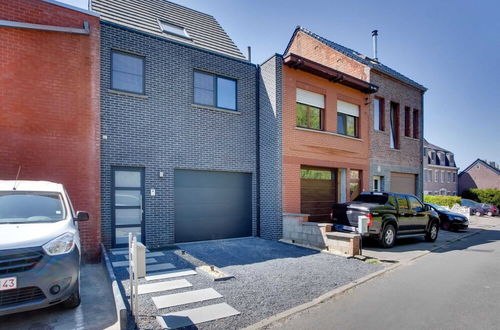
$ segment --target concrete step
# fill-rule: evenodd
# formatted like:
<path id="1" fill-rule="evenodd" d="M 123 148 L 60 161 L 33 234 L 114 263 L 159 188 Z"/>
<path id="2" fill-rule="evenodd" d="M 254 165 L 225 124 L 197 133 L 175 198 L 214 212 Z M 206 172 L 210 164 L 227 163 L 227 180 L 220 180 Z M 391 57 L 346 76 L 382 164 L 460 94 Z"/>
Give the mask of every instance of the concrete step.
<path id="1" fill-rule="evenodd" d="M 208 288 L 206 289 L 196 290 L 192 291 L 173 294 L 160 296 L 152 297 L 152 299 L 157 309 L 167 308 L 177 306 L 184 305 L 192 303 L 205 301 L 223 297 L 223 296 L 212 288 Z"/>
<path id="2" fill-rule="evenodd" d="M 146 284 L 140 284 L 138 287 L 138 294 L 144 294 L 158 292 L 166 291 L 183 288 L 192 287 L 191 283 L 184 279 L 168 281 Z"/>
<path id="3" fill-rule="evenodd" d="M 227 303 L 221 303 L 182 311 L 178 312 L 165 314 L 157 317 L 157 321 L 162 328 L 163 329 L 175 329 L 194 325 L 206 322 L 241 314 Z"/>

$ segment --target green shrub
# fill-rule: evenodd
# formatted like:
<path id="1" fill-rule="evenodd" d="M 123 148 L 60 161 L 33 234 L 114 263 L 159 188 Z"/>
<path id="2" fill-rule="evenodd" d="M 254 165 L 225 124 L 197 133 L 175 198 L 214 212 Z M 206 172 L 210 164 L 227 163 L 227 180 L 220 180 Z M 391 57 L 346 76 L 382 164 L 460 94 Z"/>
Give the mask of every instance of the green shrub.
<path id="1" fill-rule="evenodd" d="M 483 189 L 473 188 L 463 192 L 462 195 L 463 198 L 470 199 L 474 200 L 478 202 L 494 205 L 500 207 L 500 189 Z"/>
<path id="2" fill-rule="evenodd" d="M 426 203 L 430 203 L 445 206 L 447 206 L 451 208 L 454 204 L 461 204 L 461 198 L 458 196 L 451 196 L 431 195 L 424 195 L 424 202 Z"/>

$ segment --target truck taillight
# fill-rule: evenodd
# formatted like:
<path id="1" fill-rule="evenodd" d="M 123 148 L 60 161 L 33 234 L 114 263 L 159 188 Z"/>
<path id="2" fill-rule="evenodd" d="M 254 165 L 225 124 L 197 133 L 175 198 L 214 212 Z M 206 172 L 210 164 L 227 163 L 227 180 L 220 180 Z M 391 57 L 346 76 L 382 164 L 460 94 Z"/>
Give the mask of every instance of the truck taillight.
<path id="1" fill-rule="evenodd" d="M 367 214 L 367 216 L 369 220 L 367 224 L 367 226 L 371 226 L 373 223 L 373 219 L 372 214 L 368 213 L 370 214 Z"/>

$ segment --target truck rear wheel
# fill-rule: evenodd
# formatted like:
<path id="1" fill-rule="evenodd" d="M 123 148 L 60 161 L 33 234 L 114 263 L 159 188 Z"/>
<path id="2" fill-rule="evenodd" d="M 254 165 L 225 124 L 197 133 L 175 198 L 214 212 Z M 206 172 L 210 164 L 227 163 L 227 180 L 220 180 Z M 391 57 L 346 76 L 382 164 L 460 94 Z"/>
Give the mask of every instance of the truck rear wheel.
<path id="1" fill-rule="evenodd" d="M 382 235 L 379 241 L 380 245 L 385 248 L 390 248 L 394 246 L 396 239 L 396 230 L 393 224 L 387 224 L 384 228 Z"/>

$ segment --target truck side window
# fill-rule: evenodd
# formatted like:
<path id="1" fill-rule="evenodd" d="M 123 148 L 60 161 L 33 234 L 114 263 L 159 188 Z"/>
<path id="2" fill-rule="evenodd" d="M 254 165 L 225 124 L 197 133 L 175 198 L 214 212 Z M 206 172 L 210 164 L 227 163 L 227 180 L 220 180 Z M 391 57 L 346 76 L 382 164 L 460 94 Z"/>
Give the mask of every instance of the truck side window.
<path id="1" fill-rule="evenodd" d="M 396 208 L 397 206 L 394 196 L 390 195 L 392 196 L 389 196 L 388 202 L 388 206 L 389 205 L 393 207 Z"/>
<path id="2" fill-rule="evenodd" d="M 400 195 L 398 197 L 397 195 L 397 200 L 399 207 L 399 208 L 401 211 L 405 211 L 409 210 L 408 199 L 407 201 L 406 196 Z"/>
<path id="3" fill-rule="evenodd" d="M 422 211 L 423 207 L 419 200 L 414 197 L 410 196 L 408 196 L 409 202 L 410 202 L 410 206 L 412 210 L 417 212 Z"/>

